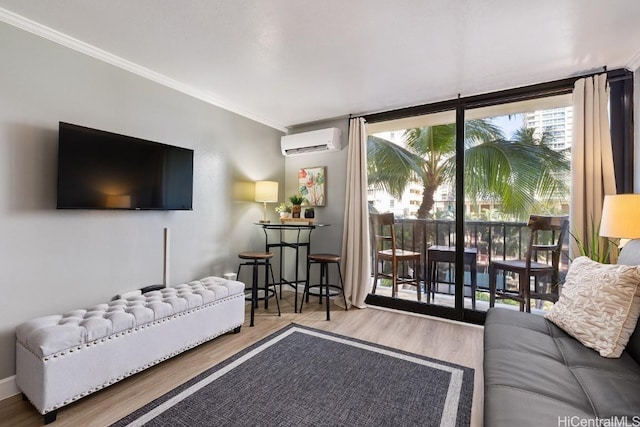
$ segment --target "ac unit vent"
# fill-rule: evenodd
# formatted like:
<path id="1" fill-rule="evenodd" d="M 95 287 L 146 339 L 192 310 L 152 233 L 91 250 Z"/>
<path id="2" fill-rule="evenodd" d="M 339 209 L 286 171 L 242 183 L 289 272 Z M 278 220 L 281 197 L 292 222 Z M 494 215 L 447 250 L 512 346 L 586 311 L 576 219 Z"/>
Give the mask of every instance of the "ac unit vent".
<path id="1" fill-rule="evenodd" d="M 281 150 L 283 155 L 289 156 L 321 152 L 339 151 L 341 148 L 341 143 L 340 139 L 341 131 L 337 128 L 328 128 L 319 130 L 284 136 L 281 139 Z"/>

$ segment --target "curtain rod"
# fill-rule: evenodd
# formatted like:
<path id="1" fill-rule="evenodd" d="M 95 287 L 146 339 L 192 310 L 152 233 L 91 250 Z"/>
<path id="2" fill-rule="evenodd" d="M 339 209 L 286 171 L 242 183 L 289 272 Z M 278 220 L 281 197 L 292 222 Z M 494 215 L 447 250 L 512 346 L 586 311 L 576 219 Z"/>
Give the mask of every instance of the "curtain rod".
<path id="1" fill-rule="evenodd" d="M 408 117 L 451 110 L 461 105 L 468 108 L 475 108 L 511 102 L 523 101 L 537 98 L 571 93 L 576 80 L 583 78 L 590 77 L 606 72 L 608 83 L 632 79 L 633 73 L 625 69 L 617 69 L 608 71 L 606 66 L 603 66 L 601 71 L 594 72 L 549 82 L 525 86 L 465 97 L 460 97 L 438 102 L 374 113 L 351 114 L 348 118 L 356 118 L 363 117 L 369 123 L 373 123 Z"/>

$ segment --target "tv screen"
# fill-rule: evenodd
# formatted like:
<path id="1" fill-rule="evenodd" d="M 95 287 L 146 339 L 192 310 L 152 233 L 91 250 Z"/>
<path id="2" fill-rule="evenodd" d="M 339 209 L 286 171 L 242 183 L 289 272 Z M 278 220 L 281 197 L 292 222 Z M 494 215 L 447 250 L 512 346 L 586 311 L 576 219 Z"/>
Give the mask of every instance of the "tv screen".
<path id="1" fill-rule="evenodd" d="M 192 210 L 193 162 L 193 150 L 173 146 L 61 122 L 59 128 L 57 201 L 57 209 L 103 209 Z"/>

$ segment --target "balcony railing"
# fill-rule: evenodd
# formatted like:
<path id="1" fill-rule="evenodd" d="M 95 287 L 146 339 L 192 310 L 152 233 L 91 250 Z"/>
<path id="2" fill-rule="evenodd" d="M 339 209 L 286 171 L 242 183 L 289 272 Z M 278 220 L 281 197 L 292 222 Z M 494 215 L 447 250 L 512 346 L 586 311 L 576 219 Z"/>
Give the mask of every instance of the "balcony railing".
<path id="1" fill-rule="evenodd" d="M 524 258 L 529 240 L 530 232 L 525 222 L 492 221 L 465 221 L 464 228 L 464 237 L 465 247 L 477 248 L 478 290 L 488 291 L 488 266 L 492 260 L 520 259 Z M 398 244 L 401 248 L 422 253 L 422 269 L 421 276 L 423 280 L 426 276 L 427 261 L 426 257 L 427 249 L 433 245 L 454 246 L 456 241 L 455 220 L 396 219 L 396 231 Z M 453 284 L 453 265 L 448 265 L 447 268 L 439 268 L 438 283 Z M 568 268 L 568 250 L 563 250 L 560 262 L 559 276 L 562 282 Z M 498 275 L 497 287 L 504 289 L 508 286 L 508 277 Z M 413 273 L 401 269 L 400 274 L 407 277 Z M 542 255 L 539 261 L 547 262 Z M 464 286 L 470 285 L 466 280 Z M 565 241 L 566 248 L 569 241 Z"/>

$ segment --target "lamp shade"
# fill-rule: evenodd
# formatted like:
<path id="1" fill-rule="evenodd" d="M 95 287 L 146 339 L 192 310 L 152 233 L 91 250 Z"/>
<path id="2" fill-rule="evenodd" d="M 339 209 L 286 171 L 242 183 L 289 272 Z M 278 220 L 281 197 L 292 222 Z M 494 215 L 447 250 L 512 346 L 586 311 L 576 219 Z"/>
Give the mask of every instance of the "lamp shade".
<path id="1" fill-rule="evenodd" d="M 278 202 L 278 182 L 272 181 L 257 181 L 255 184 L 255 202 Z"/>
<path id="2" fill-rule="evenodd" d="M 615 238 L 634 239 L 640 238 L 640 194 L 621 194 L 619 195 L 611 195 L 605 196 L 600 227 L 600 236 Z"/>

